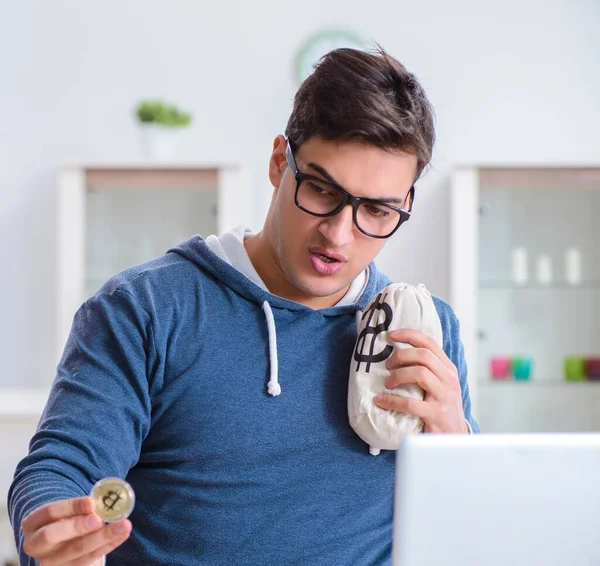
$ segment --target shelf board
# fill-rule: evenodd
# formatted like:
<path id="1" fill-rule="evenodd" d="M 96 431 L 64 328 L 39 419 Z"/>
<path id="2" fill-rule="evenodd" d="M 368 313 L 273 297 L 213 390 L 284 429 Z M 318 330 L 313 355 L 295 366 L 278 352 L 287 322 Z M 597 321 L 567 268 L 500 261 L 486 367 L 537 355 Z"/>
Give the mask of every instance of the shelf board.
<path id="1" fill-rule="evenodd" d="M 66 162 L 61 165 L 61 168 L 66 169 L 101 170 L 137 171 L 142 170 L 154 170 L 158 169 L 175 171 L 180 170 L 204 170 L 239 169 L 241 164 L 234 162 L 199 162 L 188 160 L 183 161 L 173 160 L 165 160 L 139 159 L 141 160 L 121 161 L 104 161 Z"/>
<path id="2" fill-rule="evenodd" d="M 587 380 L 581 381 L 568 381 L 564 379 L 534 379 L 527 380 L 517 380 L 513 379 L 503 380 L 481 379 L 477 382 L 479 387 L 483 387 L 487 386 L 494 387 L 499 387 L 515 385 L 517 386 L 546 387 L 562 387 L 569 386 L 582 387 L 588 385 L 594 387 L 600 386 L 600 381 Z"/>
<path id="3" fill-rule="evenodd" d="M 39 418 L 46 404 L 49 395 L 50 387 L 27 388 L 9 387 L 0 387 L 0 418 L 7 417 L 20 417 L 22 418 L 35 417 Z"/>
<path id="4" fill-rule="evenodd" d="M 527 290 L 534 290 L 538 291 L 547 290 L 569 290 L 576 291 L 584 289 L 596 290 L 600 290 L 600 281 L 582 281 L 580 284 L 574 285 L 564 281 L 556 281 L 547 285 L 535 282 L 520 284 L 510 281 L 479 281 L 478 286 L 480 290 L 516 290 L 520 291 Z"/>

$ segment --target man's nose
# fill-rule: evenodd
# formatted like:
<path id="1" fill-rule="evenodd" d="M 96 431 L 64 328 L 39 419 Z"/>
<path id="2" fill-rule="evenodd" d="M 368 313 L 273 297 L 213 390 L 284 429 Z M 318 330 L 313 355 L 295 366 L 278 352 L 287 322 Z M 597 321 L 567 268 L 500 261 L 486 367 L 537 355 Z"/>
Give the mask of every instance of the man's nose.
<path id="1" fill-rule="evenodd" d="M 352 206 L 348 203 L 340 212 L 333 216 L 324 218 L 319 227 L 321 234 L 333 245 L 337 247 L 342 247 L 350 243 L 354 240 L 354 232 L 353 211 Z"/>

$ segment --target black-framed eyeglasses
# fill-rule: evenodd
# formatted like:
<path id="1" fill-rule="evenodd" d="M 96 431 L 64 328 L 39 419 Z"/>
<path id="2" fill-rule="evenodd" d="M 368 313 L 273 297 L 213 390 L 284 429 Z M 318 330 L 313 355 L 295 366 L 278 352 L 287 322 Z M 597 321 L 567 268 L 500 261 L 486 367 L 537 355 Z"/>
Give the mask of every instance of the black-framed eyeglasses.
<path id="1" fill-rule="evenodd" d="M 351 204 L 353 211 L 353 221 L 358 230 L 370 237 L 383 239 L 391 237 L 401 225 L 410 218 L 414 197 L 414 185 L 410 190 L 404 202 L 409 205 L 402 209 L 380 200 L 353 196 L 337 184 L 300 172 L 296 163 L 291 143 L 288 138 L 286 146 L 286 160 L 296 180 L 295 203 L 302 211 L 317 217 L 328 217 L 336 215 L 347 205 Z"/>

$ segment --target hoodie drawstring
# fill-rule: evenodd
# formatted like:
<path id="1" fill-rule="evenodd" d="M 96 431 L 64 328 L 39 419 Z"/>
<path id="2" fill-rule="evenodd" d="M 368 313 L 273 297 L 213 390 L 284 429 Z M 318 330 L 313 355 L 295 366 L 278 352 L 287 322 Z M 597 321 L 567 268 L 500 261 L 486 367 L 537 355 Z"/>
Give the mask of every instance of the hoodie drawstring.
<path id="1" fill-rule="evenodd" d="M 270 372 L 270 377 L 268 383 L 268 393 L 272 396 L 277 396 L 281 394 L 281 387 L 278 381 L 278 360 L 276 336 L 276 329 L 275 322 L 271 307 L 268 301 L 264 301 L 262 305 L 267 325 L 269 342 Z M 360 325 L 363 313 L 361 310 L 356 310 L 356 324 L 357 330 Z"/>
<path id="2" fill-rule="evenodd" d="M 264 301 L 262 306 L 265 316 L 267 324 L 269 343 L 270 369 L 270 379 L 268 383 L 268 393 L 273 396 L 278 396 L 281 392 L 281 387 L 278 381 L 278 362 L 276 338 L 276 330 L 274 318 L 270 305 L 267 301 Z"/>

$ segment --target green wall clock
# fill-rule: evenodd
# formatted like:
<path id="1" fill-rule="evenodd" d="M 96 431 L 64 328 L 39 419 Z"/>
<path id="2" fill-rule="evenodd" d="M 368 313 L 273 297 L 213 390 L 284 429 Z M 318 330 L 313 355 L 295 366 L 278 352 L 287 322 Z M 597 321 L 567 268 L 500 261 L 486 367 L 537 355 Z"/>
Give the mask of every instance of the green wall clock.
<path id="1" fill-rule="evenodd" d="M 326 29 L 318 32 L 307 39 L 300 48 L 294 62 L 294 75 L 295 79 L 298 84 L 302 83 L 313 71 L 313 65 L 324 55 L 335 48 L 348 47 L 364 50 L 368 47 L 367 42 L 357 33 L 349 30 L 341 29 Z"/>

